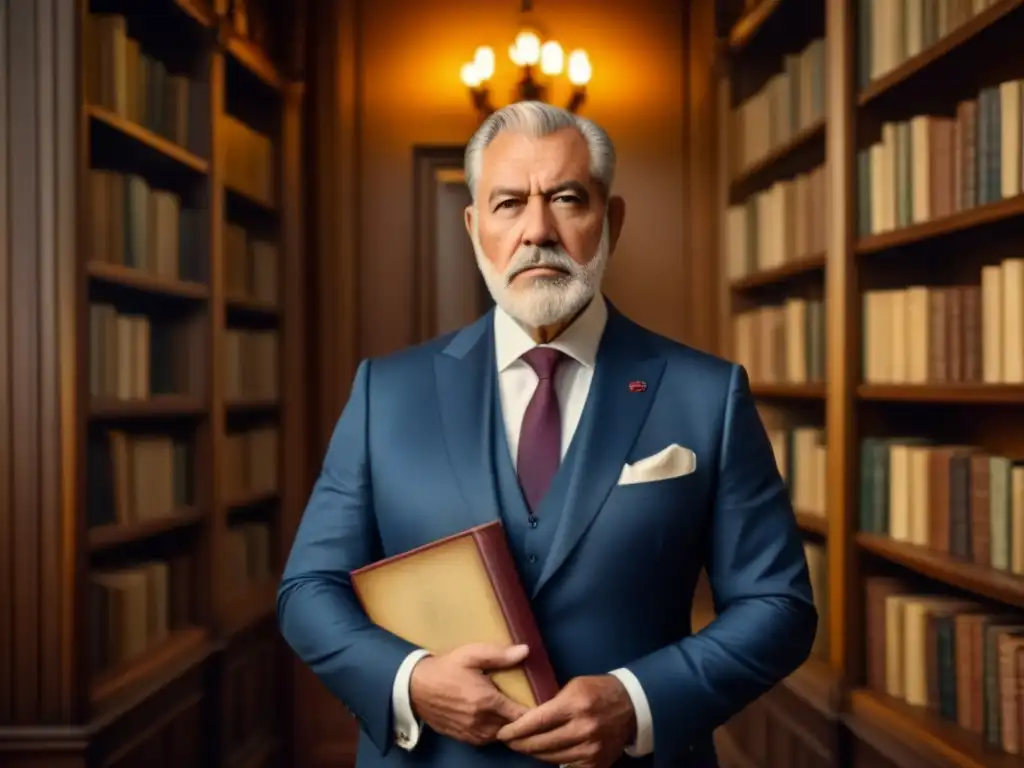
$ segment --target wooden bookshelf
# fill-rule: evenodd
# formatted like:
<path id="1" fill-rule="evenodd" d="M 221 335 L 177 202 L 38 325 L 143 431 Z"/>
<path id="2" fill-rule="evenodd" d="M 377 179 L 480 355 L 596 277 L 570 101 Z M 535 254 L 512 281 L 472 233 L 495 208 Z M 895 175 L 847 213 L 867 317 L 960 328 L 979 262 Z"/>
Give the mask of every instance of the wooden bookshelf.
<path id="1" fill-rule="evenodd" d="M 5 219 L 39 234 L 18 244 L 17 268 L 0 255 L 0 275 L 36 274 L 16 287 L 0 277 L 4 297 L 34 313 L 31 331 L 23 311 L 13 325 L 0 319 L 0 357 L 34 375 L 12 389 L 0 385 L 5 412 L 19 415 L 21 435 L 0 428 L 0 456 L 34 455 L 18 469 L 51 490 L 0 508 L 0 558 L 11 565 L 0 576 L 0 598 L 7 607 L 17 593 L 19 609 L 0 620 L 0 752 L 19 765 L 124 764 L 156 759 L 179 765 L 277 764 L 289 735 L 281 700 L 286 667 L 274 620 L 274 591 L 288 542 L 279 540 L 301 508 L 306 473 L 289 454 L 305 435 L 302 401 L 304 256 L 301 235 L 302 134 L 304 3 L 249 0 L 245 20 L 225 0 L 61 0 L 41 6 L 15 3 L 0 22 L 3 39 L 23 39 L 11 69 L 26 74 L 7 109 L 35 116 L 18 135 L 4 135 L 6 156 L 31 158 L 32 166 L 4 168 L 27 186 L 8 190 L 30 202 L 18 207 L 4 197 Z M 262 690 L 259 717 L 236 703 Z"/>
<path id="2" fill-rule="evenodd" d="M 755 6 L 735 19 L 718 65 L 720 130 L 728 133 L 718 167 L 724 350 L 747 367 L 770 435 L 817 423 L 825 433 L 825 518 L 797 505 L 796 523 L 808 538 L 821 541 L 827 555 L 828 652 L 799 671 L 808 712 L 834 710 L 837 716 L 799 723 L 773 713 L 790 699 L 774 693 L 728 725 L 732 744 L 755 766 L 808 763 L 865 768 L 1024 766 L 1024 742 L 1003 730 L 1003 718 L 1020 719 L 1024 653 L 1015 651 L 1017 632 L 1024 636 L 1024 376 L 1024 100 L 1024 64 L 1017 53 L 1024 35 L 1024 2 L 1017 0 L 939 4 L 940 13 L 907 23 L 905 2 L 885 0 L 821 0 L 803 5 L 809 16 L 821 9 L 826 103 L 821 124 L 778 126 L 784 102 L 749 134 L 773 135 L 754 162 L 731 163 L 730 153 L 748 154 L 734 115 L 785 71 L 785 59 L 805 49 L 808 26 L 777 24 L 788 11 L 786 1 Z M 778 202 L 753 224 L 738 211 L 757 195 L 809 170 L 820 154 L 815 143 L 823 144 L 828 227 L 820 253 L 773 254 L 769 264 L 739 257 L 761 220 L 790 221 Z M 749 342 L 736 332 L 736 317 L 795 297 L 824 299 L 826 361 L 821 381 L 793 381 L 792 330 L 777 316 Z M 786 729 L 786 747 L 765 745 L 764 732 Z M 774 369 L 764 378 L 765 358 L 788 361 L 787 376 Z M 884 27 L 906 32 L 882 47 Z M 812 704 L 814 690 L 835 692 L 835 698 Z M 795 694 L 794 679 L 779 687 Z"/>

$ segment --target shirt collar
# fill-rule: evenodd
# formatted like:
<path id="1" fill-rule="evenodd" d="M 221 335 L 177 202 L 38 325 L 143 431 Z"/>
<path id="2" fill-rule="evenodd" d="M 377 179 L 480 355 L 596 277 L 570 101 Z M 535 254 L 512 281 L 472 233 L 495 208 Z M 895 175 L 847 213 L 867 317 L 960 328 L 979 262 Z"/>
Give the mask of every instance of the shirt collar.
<path id="1" fill-rule="evenodd" d="M 586 367 L 593 367 L 596 360 L 597 350 L 607 322 L 608 313 L 606 303 L 599 292 L 590 303 L 568 328 L 546 346 L 560 350 Z M 496 360 L 499 372 L 504 371 L 525 353 L 538 345 L 520 325 L 500 307 L 496 307 L 494 316 L 495 350 Z"/>

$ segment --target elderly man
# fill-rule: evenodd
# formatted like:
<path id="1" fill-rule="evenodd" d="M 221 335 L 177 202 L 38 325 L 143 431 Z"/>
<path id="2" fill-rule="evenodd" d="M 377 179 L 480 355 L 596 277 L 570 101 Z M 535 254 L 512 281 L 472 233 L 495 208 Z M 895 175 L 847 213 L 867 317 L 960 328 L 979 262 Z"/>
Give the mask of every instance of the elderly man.
<path id="1" fill-rule="evenodd" d="M 539 765 L 700 767 L 716 765 L 712 731 L 804 662 L 818 625 L 802 545 L 790 502 L 741 367 L 658 336 L 623 317 L 601 294 L 601 280 L 624 223 L 625 202 L 611 194 L 616 158 L 611 140 L 597 124 L 545 103 L 520 102 L 496 112 L 485 121 L 467 146 L 465 171 L 473 202 L 464 215 L 482 273 L 497 307 L 472 325 L 429 343 L 360 364 L 287 563 L 278 602 L 282 633 L 298 654 L 357 718 L 362 729 L 357 766 L 430 766 L 438 768 L 513 768 Z M 554 699 L 528 710 L 502 695 L 483 672 L 517 665 L 531 649 L 473 645 L 435 657 L 369 622 L 353 593 L 348 573 L 361 566 L 493 519 L 501 519 L 562 690 Z M 706 569 L 719 612 L 716 620 L 696 636 L 690 629 L 691 598 L 702 566 Z"/>

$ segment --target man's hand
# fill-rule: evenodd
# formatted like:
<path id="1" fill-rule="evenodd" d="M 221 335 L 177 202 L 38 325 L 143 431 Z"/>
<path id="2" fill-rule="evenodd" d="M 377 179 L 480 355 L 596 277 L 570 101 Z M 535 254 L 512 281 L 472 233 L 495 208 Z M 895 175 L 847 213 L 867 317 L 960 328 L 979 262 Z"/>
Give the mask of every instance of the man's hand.
<path id="1" fill-rule="evenodd" d="M 484 673 L 514 667 L 525 659 L 530 650 L 525 646 L 498 646 L 482 644 L 474 644 L 461 647 L 441 656 L 427 657 L 416 664 L 410 679 L 410 697 L 415 713 L 437 733 L 477 746 L 493 742 L 499 729 L 527 712 L 527 708 L 504 695 Z"/>
<path id="2" fill-rule="evenodd" d="M 498 731 L 497 737 L 514 750 L 551 764 L 572 764 L 574 768 L 607 768 L 622 756 L 625 749 L 635 737 L 636 721 L 631 699 L 619 680 L 611 675 L 581 677 L 573 679 L 551 700 L 533 709 Z"/>

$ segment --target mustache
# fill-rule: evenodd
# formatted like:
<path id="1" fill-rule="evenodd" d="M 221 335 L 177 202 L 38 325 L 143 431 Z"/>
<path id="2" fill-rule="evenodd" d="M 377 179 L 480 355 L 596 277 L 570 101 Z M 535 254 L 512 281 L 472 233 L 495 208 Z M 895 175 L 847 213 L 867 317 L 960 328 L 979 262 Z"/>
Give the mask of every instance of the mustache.
<path id="1" fill-rule="evenodd" d="M 549 247 L 530 246 L 517 251 L 506 271 L 506 282 L 510 284 L 518 275 L 530 269 L 537 268 L 549 268 L 561 271 L 571 275 L 575 273 L 575 264 L 570 256 L 560 247 L 553 248 Z"/>

